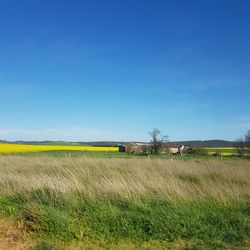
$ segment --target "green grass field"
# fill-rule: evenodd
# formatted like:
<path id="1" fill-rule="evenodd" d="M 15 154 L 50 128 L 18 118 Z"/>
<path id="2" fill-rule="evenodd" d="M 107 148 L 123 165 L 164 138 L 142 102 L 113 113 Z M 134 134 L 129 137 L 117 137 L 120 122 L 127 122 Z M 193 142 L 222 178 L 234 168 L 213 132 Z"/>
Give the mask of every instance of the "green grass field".
<path id="1" fill-rule="evenodd" d="M 10 153 L 7 155 L 26 156 L 32 156 L 30 157 L 39 156 L 58 157 L 70 157 L 87 156 L 92 157 L 111 158 L 127 158 L 136 157 L 139 155 L 132 155 L 124 153 L 119 152 L 115 152 L 95 151 L 81 151 L 61 150 L 57 151 L 53 150 L 55 151 L 46 151 L 34 152 L 14 153 Z"/>
<path id="2" fill-rule="evenodd" d="M 7 249 L 12 246 L 18 249 L 146 249 L 248 249 L 250 236 L 250 161 L 245 159 L 228 159 L 222 162 L 218 159 L 194 158 L 184 161 L 178 158 L 169 159 L 138 157 L 117 153 L 111 153 L 99 154 L 91 152 L 82 154 L 75 152 L 73 156 L 67 152 L 54 152 L 23 155 L 0 155 L 0 245 Z"/>

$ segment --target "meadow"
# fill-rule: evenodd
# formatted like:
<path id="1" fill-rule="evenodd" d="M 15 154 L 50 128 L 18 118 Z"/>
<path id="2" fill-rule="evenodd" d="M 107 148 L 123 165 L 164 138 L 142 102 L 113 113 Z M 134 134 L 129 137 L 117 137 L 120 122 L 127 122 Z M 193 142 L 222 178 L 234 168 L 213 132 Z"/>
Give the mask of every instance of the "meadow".
<path id="1" fill-rule="evenodd" d="M 32 155 L 0 155 L 0 249 L 67 249 L 248 249 L 250 236 L 250 161 L 245 159 L 227 159 L 222 162 L 218 159 L 191 159 L 187 161 L 143 157 L 127 158 L 95 157 L 88 155 L 78 154 L 73 157 L 68 154 L 60 157 L 38 154 Z"/>

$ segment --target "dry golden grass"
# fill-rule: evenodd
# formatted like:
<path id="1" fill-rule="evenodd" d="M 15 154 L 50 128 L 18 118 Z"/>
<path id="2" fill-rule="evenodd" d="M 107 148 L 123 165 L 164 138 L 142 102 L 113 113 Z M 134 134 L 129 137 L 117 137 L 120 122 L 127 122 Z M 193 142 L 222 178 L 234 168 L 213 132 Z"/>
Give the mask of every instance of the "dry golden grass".
<path id="1" fill-rule="evenodd" d="M 0 155 L 0 194 L 7 194 L 22 193 L 43 188 L 48 188 L 57 191 L 66 192 L 79 191 L 89 197 L 96 197 L 100 195 L 119 195 L 123 197 L 129 197 L 135 195 L 148 193 L 162 195 L 170 199 L 180 198 L 181 199 L 203 198 L 209 197 L 218 199 L 221 201 L 231 199 L 249 199 L 250 195 L 250 162 L 245 160 L 228 160 L 221 162 L 217 160 L 201 161 L 172 161 L 165 159 L 115 159 L 83 157 L 73 157 L 55 158 L 43 156 L 26 157 L 24 156 L 8 156 Z"/>
<path id="2" fill-rule="evenodd" d="M 13 250 L 21 250 L 28 249 L 27 240 L 24 239 L 24 236 L 22 232 L 17 227 L 15 222 L 9 219 L 5 219 L 0 219 L 0 250 L 7 250 L 5 249 Z"/>

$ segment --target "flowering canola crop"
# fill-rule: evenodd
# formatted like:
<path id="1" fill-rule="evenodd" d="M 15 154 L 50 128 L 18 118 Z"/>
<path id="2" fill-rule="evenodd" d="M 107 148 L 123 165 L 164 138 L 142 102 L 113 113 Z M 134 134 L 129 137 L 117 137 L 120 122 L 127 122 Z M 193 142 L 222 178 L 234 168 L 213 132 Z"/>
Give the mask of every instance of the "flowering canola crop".
<path id="1" fill-rule="evenodd" d="M 218 154 L 222 156 L 228 156 L 237 155 L 237 153 L 233 152 L 219 152 L 213 151 L 215 152 L 208 152 L 208 155 L 211 155 Z"/>
<path id="2" fill-rule="evenodd" d="M 119 147 L 112 147 L 92 146 L 68 146 L 48 145 L 35 145 L 17 144 L 0 144 L 0 153 L 12 153 L 29 152 L 33 152 L 52 151 L 99 151 L 119 152 Z"/>

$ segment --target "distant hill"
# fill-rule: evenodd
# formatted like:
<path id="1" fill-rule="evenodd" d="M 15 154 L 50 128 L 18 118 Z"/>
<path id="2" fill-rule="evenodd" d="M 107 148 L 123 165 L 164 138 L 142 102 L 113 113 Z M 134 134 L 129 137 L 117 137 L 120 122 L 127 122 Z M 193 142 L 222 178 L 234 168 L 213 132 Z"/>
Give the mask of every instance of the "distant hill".
<path id="1" fill-rule="evenodd" d="M 77 146 L 82 145 L 105 146 L 110 146 L 125 145 L 130 142 L 112 141 L 99 141 L 81 142 L 77 142 L 57 141 L 13 141 L 9 142 L 5 140 L 0 140 L 0 143 L 9 143 L 22 144 L 43 145 L 66 145 L 64 146 L 70 145 L 74 146 L 73 145 Z M 192 147 L 235 147 L 240 146 L 240 143 L 235 141 L 215 140 L 192 140 L 190 141 L 173 141 L 169 142 L 169 145 L 182 145 L 180 144 L 186 145 Z M 139 143 L 147 143 L 145 142 L 136 142 Z"/>
<path id="2" fill-rule="evenodd" d="M 183 141 L 169 142 L 171 146 L 171 144 L 175 144 L 179 145 L 180 144 L 187 145 L 191 147 L 235 147 L 239 146 L 239 142 L 232 141 L 218 140 L 203 140 L 205 141 L 199 140 L 195 140 L 193 141 Z"/>
<path id="3" fill-rule="evenodd" d="M 69 146 L 82 146 L 86 145 L 97 146 L 113 146 L 122 145 L 126 144 L 126 142 L 110 141 L 101 141 L 83 142 L 77 142 L 59 141 L 12 141 L 0 140 L 0 143 L 5 144 L 7 143 L 12 144 L 18 144 L 37 145 L 50 145 Z"/>
<path id="4" fill-rule="evenodd" d="M 193 147 L 234 147 L 241 146 L 243 145 L 239 142 L 234 141 L 216 140 L 193 140 L 189 141 L 171 141 L 167 143 L 171 146 L 182 145 Z M 139 143 L 143 144 L 143 142 L 136 142 Z"/>

